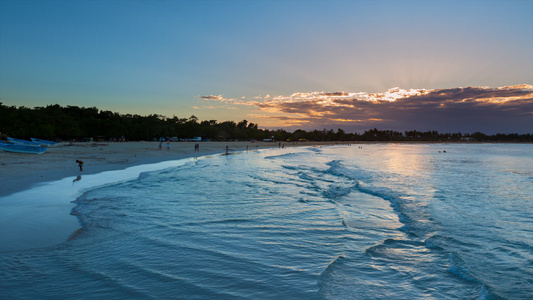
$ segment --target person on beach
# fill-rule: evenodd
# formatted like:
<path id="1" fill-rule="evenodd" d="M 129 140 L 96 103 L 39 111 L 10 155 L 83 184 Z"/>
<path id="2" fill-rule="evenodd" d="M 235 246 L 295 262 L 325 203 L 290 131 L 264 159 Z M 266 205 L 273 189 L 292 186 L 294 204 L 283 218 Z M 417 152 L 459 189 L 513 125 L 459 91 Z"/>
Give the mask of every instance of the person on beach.
<path id="1" fill-rule="evenodd" d="M 170 142 L 167 142 L 167 151 L 171 150 L 170 149 Z"/>
<path id="2" fill-rule="evenodd" d="M 229 147 L 227 144 L 226 146 L 226 154 L 227 156 L 229 151 Z"/>
<path id="3" fill-rule="evenodd" d="M 162 140 L 159 145 L 158 150 L 162 150 Z"/>
<path id="4" fill-rule="evenodd" d="M 77 162 L 81 172 L 82 170 L 83 172 L 83 166 L 84 162 L 79 160 L 76 160 L 76 164 Z"/>

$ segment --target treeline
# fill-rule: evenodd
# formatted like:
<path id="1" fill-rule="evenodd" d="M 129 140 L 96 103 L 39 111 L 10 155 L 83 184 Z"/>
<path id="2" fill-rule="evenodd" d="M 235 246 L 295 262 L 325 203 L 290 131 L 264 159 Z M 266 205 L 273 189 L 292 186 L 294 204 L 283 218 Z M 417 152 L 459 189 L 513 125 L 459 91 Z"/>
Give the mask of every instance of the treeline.
<path id="1" fill-rule="evenodd" d="M 58 138 L 63 140 L 91 138 L 106 140 L 124 137 L 128 140 L 151 140 L 162 137 L 167 138 L 171 137 L 190 138 L 198 136 L 215 140 L 239 139 L 243 140 L 268 138 L 269 131 L 258 128 L 257 124 L 249 123 L 245 120 L 238 123 L 232 121 L 218 122 L 216 120 L 200 121 L 194 116 L 187 118 L 179 118 L 175 116 L 171 118 L 155 114 L 144 116 L 128 114 L 120 114 L 115 112 L 100 110 L 95 107 L 85 108 L 87 107 L 51 105 L 44 107 L 29 108 L 25 107 L 6 106 L 0 103 L 0 132 L 7 136 L 27 139 L 33 137 L 48 139 Z"/>
<path id="2" fill-rule="evenodd" d="M 308 132 L 301 130 L 297 130 L 291 133 L 283 130 L 279 130 L 275 131 L 276 139 L 283 140 L 289 139 L 294 140 L 303 139 L 319 141 L 381 141 L 386 142 L 395 141 L 399 142 L 406 141 L 435 142 L 533 142 L 533 134 L 504 134 L 488 135 L 478 132 L 471 134 L 464 134 L 460 132 L 454 133 L 439 133 L 436 131 L 430 131 L 424 132 L 415 130 L 402 132 L 387 130 L 379 130 L 375 128 L 366 131 L 362 134 L 354 133 L 347 133 L 343 130 L 339 128 L 336 132 L 332 130 L 327 131 L 326 129 L 320 131 L 316 130 Z"/>
<path id="3" fill-rule="evenodd" d="M 87 107 L 51 105 L 44 107 L 29 108 L 22 106 L 5 106 L 0 101 L 0 132 L 3 137 L 29 138 L 33 137 L 47 139 L 60 139 L 64 140 L 92 138 L 98 140 L 109 140 L 124 137 L 128 140 L 152 140 L 160 138 L 190 138 L 199 136 L 205 139 L 216 140 L 255 140 L 272 139 L 282 141 L 290 140 L 331 141 L 439 141 L 514 142 L 533 142 L 533 136 L 529 134 L 504 134 L 488 135 L 478 132 L 472 134 L 452 133 L 439 133 L 435 131 L 420 132 L 415 130 L 403 132 L 373 129 L 366 131 L 362 134 L 354 133 L 346 133 L 343 129 L 333 130 L 316 130 L 310 131 L 298 130 L 291 132 L 281 129 L 277 130 L 259 129 L 258 125 L 244 120 L 237 123 L 233 121 L 219 122 L 215 120 L 200 121 L 197 117 L 179 118 L 175 116 L 171 118 L 155 114 L 144 116 L 128 114 L 120 114 L 115 112 L 100 110 L 95 107 Z"/>

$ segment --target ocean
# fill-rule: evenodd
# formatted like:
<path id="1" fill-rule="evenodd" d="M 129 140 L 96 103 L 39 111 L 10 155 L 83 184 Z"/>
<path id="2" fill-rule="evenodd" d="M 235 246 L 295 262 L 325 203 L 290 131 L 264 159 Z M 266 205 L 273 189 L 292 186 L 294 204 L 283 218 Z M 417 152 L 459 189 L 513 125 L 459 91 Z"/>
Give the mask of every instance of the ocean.
<path id="1" fill-rule="evenodd" d="M 82 226 L 70 239 L 42 247 L 0 251 L 0 299 L 533 299 L 533 144 L 409 144 L 381 143 L 259 150 L 185 160 L 173 166 L 137 174 L 130 179 L 89 189 L 69 203 L 70 217 Z"/>

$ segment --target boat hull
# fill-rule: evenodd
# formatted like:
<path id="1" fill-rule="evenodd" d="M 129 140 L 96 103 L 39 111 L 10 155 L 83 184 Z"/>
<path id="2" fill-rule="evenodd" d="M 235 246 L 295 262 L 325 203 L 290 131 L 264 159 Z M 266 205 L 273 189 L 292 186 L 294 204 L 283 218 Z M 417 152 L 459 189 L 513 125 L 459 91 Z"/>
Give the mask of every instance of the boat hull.
<path id="1" fill-rule="evenodd" d="M 33 138 L 31 138 L 32 142 L 38 143 L 42 146 L 47 147 L 55 146 L 59 143 L 56 142 L 45 140 Z"/>
<path id="2" fill-rule="evenodd" d="M 7 137 L 8 141 L 16 145 L 36 146 L 41 146 L 41 144 L 36 142 L 24 140 Z"/>
<path id="3" fill-rule="evenodd" d="M 0 143 L 0 150 L 4 151 L 5 152 L 22 153 L 33 154 L 41 154 L 45 152 L 46 152 L 47 148 L 38 146 L 22 145 L 10 144 L 4 143 Z"/>

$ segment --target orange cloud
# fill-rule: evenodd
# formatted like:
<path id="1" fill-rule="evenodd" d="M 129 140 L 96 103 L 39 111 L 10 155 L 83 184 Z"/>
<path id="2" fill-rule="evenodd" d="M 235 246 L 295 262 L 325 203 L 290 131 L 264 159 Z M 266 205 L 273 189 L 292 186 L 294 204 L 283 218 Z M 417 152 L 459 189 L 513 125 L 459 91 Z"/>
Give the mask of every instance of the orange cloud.
<path id="1" fill-rule="evenodd" d="M 348 130 L 364 130 L 375 127 L 397 130 L 437 130 L 447 132 L 461 131 L 466 132 L 482 131 L 487 133 L 524 132 L 532 131 L 533 117 L 533 86 L 526 84 L 496 88 L 482 87 L 465 87 L 433 90 L 392 88 L 383 93 L 343 92 L 299 92 L 286 96 L 255 97 L 253 102 L 221 98 L 213 100 L 230 102 L 235 105 L 246 105 L 255 106 L 261 113 L 256 115 L 270 124 L 272 120 L 277 120 L 280 127 L 292 127 L 305 126 L 309 129 L 342 127 Z"/>

